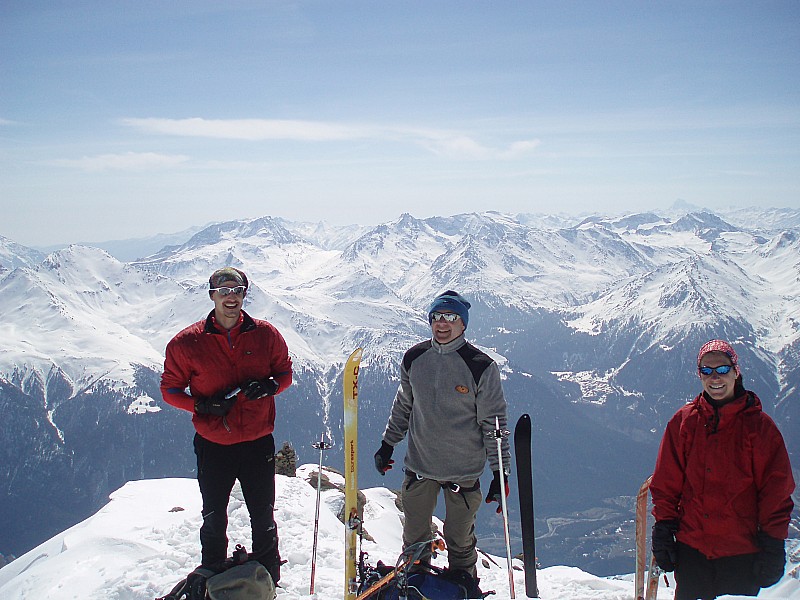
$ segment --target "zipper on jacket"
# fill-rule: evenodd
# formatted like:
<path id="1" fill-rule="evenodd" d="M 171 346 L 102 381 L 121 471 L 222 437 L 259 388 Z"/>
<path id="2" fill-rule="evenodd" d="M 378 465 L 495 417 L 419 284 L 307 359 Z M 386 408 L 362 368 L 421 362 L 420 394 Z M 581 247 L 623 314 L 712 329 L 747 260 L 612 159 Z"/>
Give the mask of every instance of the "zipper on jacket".
<path id="1" fill-rule="evenodd" d="M 711 434 L 715 434 L 717 432 L 719 423 L 720 422 L 719 409 L 717 406 L 712 405 L 714 412 L 712 418 L 709 420 L 711 428 Z"/>

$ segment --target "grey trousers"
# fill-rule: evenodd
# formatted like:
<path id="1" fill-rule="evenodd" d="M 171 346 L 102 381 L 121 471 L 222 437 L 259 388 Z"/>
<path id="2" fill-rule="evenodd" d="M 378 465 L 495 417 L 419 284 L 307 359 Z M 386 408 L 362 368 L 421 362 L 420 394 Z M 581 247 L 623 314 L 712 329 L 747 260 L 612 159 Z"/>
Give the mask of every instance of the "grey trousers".
<path id="1" fill-rule="evenodd" d="M 475 577 L 477 559 L 475 529 L 475 519 L 482 500 L 482 495 L 478 481 L 465 483 L 458 491 L 454 491 L 447 483 L 428 479 L 419 479 L 414 475 L 406 475 L 402 491 L 402 498 L 404 516 L 403 539 L 404 548 L 416 543 L 432 539 L 431 521 L 439 493 L 444 494 L 446 514 L 444 522 L 443 535 L 447 549 L 450 570 L 463 569 Z M 424 561 L 429 561 L 432 553 L 428 550 L 420 558 Z"/>

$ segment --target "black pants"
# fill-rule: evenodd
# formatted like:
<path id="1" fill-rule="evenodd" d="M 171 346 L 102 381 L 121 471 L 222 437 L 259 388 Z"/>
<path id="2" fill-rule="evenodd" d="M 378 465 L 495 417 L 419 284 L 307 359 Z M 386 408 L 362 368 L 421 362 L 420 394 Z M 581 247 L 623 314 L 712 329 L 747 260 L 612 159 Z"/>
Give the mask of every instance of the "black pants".
<path id="1" fill-rule="evenodd" d="M 746 554 L 714 559 L 708 559 L 700 552 L 686 544 L 678 543 L 678 565 L 675 572 L 676 586 L 675 600 L 711 600 L 725 594 L 750 596 L 756 596 L 760 590 L 754 570 L 754 564 L 757 554 Z"/>
<path id="2" fill-rule="evenodd" d="M 277 584 L 280 563 L 277 529 L 274 519 L 275 485 L 274 441 L 272 434 L 252 441 L 229 445 L 220 445 L 207 440 L 196 434 L 194 440 L 194 447 L 197 458 L 198 480 L 203 502 L 203 524 L 199 530 L 202 549 L 202 565 L 211 567 L 227 558 L 228 537 L 226 533 L 228 521 L 227 508 L 231 492 L 236 480 L 239 480 L 251 521 L 253 558 L 264 564 Z"/>

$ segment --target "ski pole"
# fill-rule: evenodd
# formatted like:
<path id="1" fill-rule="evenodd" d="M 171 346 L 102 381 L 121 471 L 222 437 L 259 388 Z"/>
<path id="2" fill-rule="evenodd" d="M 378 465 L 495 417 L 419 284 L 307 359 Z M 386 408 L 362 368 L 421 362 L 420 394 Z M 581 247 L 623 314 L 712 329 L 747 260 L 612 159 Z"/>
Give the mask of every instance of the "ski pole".
<path id="1" fill-rule="evenodd" d="M 511 433 L 507 430 L 500 429 L 499 417 L 495 417 L 495 426 L 494 435 L 496 442 L 498 455 L 500 479 L 500 491 L 502 515 L 504 532 L 506 551 L 509 586 L 510 598 L 515 599 L 512 559 L 510 544 L 507 503 L 505 493 L 506 486 L 505 479 L 505 469 L 503 464 L 502 449 L 502 439 Z"/>
<path id="2" fill-rule="evenodd" d="M 314 532 L 313 537 L 312 563 L 311 570 L 310 595 L 314 595 L 317 547 L 321 494 L 321 471 L 322 467 L 324 450 L 332 448 L 332 444 L 326 443 L 324 438 L 324 434 L 321 434 L 319 442 L 312 443 L 312 447 L 319 450 L 319 463 L 317 477 L 316 504 Z"/>

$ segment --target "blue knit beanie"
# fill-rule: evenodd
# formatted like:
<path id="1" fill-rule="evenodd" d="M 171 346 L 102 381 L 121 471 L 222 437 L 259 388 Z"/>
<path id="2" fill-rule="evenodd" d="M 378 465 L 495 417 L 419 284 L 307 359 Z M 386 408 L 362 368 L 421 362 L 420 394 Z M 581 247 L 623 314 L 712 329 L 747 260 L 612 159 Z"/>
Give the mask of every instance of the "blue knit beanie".
<path id="1" fill-rule="evenodd" d="M 435 298 L 428 309 L 428 319 L 430 324 L 432 317 L 432 313 L 437 312 L 449 311 L 458 314 L 466 328 L 468 324 L 470 303 L 455 291 L 448 290 Z"/>

